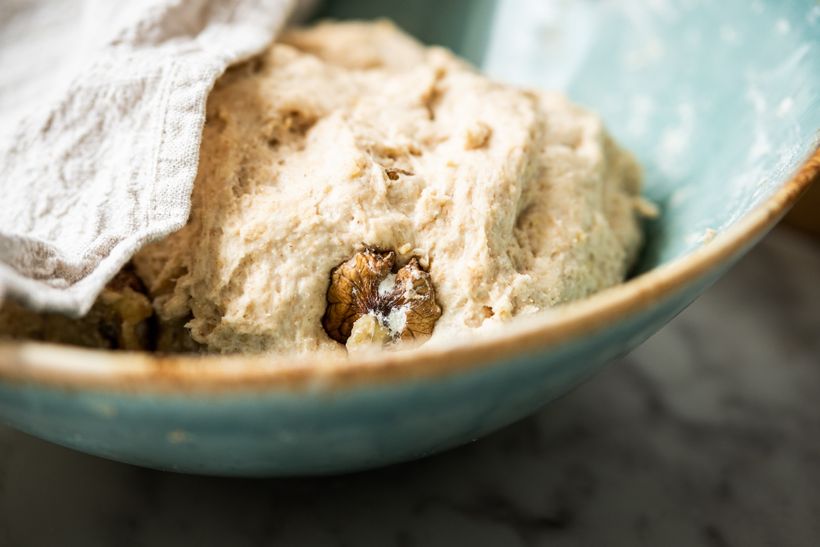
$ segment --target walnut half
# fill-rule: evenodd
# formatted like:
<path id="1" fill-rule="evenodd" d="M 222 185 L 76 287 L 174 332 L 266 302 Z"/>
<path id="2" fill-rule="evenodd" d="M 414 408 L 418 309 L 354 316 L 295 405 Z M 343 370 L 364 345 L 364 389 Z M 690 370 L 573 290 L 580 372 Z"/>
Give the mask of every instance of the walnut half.
<path id="1" fill-rule="evenodd" d="M 322 320 L 323 327 L 329 336 L 352 350 L 364 347 L 383 347 L 401 340 L 422 341 L 431 335 L 436 322 L 441 315 L 441 309 L 435 298 L 435 292 L 429 273 L 422 269 L 417 259 L 412 257 L 407 264 L 394 272 L 397 265 L 395 252 L 366 248 L 332 270 L 327 297 L 328 306 Z"/>

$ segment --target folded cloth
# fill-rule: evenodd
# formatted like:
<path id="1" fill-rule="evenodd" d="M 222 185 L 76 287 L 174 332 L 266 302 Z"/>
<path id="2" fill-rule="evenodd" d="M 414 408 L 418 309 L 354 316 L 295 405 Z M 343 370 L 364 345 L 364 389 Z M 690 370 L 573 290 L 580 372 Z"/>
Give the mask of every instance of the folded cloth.
<path id="1" fill-rule="evenodd" d="M 188 218 L 208 92 L 226 67 L 265 49 L 296 6 L 296 0 L 145 0 L 138 2 L 16 0 L 0 3 L 0 293 L 15 296 L 33 308 L 80 315 L 89 310 L 99 292 L 141 246 L 181 228 Z"/>

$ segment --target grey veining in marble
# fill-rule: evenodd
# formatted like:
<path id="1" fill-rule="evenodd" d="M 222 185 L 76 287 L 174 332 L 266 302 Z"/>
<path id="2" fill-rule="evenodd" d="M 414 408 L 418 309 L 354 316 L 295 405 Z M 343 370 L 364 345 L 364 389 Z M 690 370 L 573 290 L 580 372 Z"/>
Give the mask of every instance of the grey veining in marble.
<path id="1" fill-rule="evenodd" d="M 105 461 L 53 446 L 5 428 L 0 429 L 0 546 L 105 545 L 292 545 L 349 546 L 479 545 L 754 546 L 817 545 L 820 540 L 820 245 L 780 228 L 701 299 L 636 351 L 614 364 L 578 390 L 530 418 L 474 444 L 426 460 L 367 473 L 327 479 L 269 480 L 229 480 L 165 474 Z"/>

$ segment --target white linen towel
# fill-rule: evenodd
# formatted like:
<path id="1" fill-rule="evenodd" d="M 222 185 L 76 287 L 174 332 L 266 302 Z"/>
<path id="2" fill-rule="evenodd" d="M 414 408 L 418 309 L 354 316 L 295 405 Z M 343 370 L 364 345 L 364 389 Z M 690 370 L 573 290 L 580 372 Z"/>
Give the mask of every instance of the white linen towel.
<path id="1" fill-rule="evenodd" d="M 208 92 L 227 66 L 265 49 L 295 7 L 296 0 L 145 0 L 130 2 L 50 0 L 6 0 L 0 3 L 0 293 L 15 296 L 34 308 L 78 315 L 86 313 L 103 287 L 142 245 L 181 228 L 188 218 Z"/>

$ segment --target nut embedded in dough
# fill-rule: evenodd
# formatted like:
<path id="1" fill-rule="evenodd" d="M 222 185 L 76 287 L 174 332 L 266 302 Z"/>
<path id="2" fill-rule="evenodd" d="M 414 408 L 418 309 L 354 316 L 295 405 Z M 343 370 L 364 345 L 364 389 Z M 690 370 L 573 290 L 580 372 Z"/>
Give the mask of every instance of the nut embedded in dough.
<path id="1" fill-rule="evenodd" d="M 154 311 L 142 282 L 130 267 L 125 267 L 111 280 L 101 293 L 95 306 L 90 316 L 99 318 L 99 331 L 112 338 L 115 347 L 128 350 L 138 350 L 147 349 L 151 344 L 146 321 L 153 315 Z"/>
<path id="2" fill-rule="evenodd" d="M 349 352 L 360 351 L 364 351 L 383 348 L 385 344 L 391 340 L 391 332 L 389 328 L 383 324 L 375 315 L 369 313 L 362 316 L 354 322 L 350 336 L 346 342 L 346 346 Z"/>
<path id="3" fill-rule="evenodd" d="M 485 123 L 479 121 L 467 129 L 464 136 L 465 140 L 464 147 L 467 150 L 474 150 L 484 147 L 488 142 L 492 134 L 492 128 Z"/>
<path id="4" fill-rule="evenodd" d="M 393 273 L 396 263 L 396 252 L 365 249 L 335 268 L 331 274 L 331 282 L 327 294 L 328 305 L 321 323 L 329 336 L 340 343 L 356 346 L 361 344 L 382 345 L 399 340 L 423 340 L 432 334 L 436 322 L 441 315 L 441 309 L 435 299 L 435 291 L 429 274 L 420 267 L 418 260 L 414 257 L 404 266 Z M 366 324 L 358 322 L 365 316 L 371 317 Z M 355 325 L 358 334 L 352 337 Z"/>
<path id="5" fill-rule="evenodd" d="M 105 286 L 92 308 L 84 317 L 77 319 L 54 313 L 38 313 L 10 300 L 0 305 L 0 338 L 7 337 L 14 339 L 30 339 L 96 348 L 119 349 L 134 351 L 154 349 L 153 330 L 154 311 L 143 283 L 128 264 Z"/>

